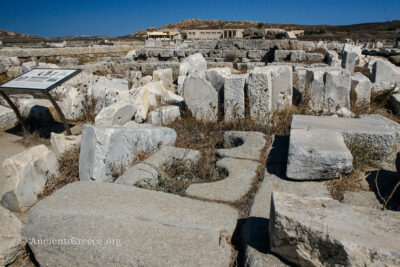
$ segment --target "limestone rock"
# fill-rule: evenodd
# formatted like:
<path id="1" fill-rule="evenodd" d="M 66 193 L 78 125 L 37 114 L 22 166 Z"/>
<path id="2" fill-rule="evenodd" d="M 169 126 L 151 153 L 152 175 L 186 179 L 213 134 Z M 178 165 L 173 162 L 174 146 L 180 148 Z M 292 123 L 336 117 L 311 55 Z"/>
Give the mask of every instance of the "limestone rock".
<path id="1" fill-rule="evenodd" d="M 50 246 L 30 245 L 36 259 L 41 266 L 92 265 L 127 266 L 228 266 L 231 260 L 231 247 L 226 241 L 231 238 L 236 226 L 238 213 L 234 209 L 225 205 L 200 201 L 164 193 L 116 184 L 101 183 L 77 182 L 66 186 L 42 201 L 31 210 L 29 216 L 29 224 L 24 227 L 23 235 L 31 239 L 65 239 L 73 241 L 66 244 L 60 243 Z M 79 240 L 100 240 L 105 243 L 100 245 L 95 241 L 90 244 L 77 245 Z"/>
<path id="2" fill-rule="evenodd" d="M 354 107 L 359 108 L 363 108 L 366 110 L 364 111 L 369 111 L 370 102 L 371 94 L 371 83 L 369 79 L 361 73 L 357 72 L 352 75 L 352 79 L 351 86 L 352 93 L 351 95 L 355 96 L 355 99 L 351 99 L 351 102 L 354 103 Z"/>
<path id="3" fill-rule="evenodd" d="M 355 72 L 354 71 L 356 65 L 356 62 L 358 58 L 358 54 L 354 52 L 346 51 L 345 50 L 342 56 L 342 68 L 347 69 L 351 72 Z"/>
<path id="4" fill-rule="evenodd" d="M 207 70 L 205 74 L 205 78 L 209 81 L 217 92 L 220 92 L 224 87 L 225 80 L 230 74 L 231 76 L 231 68 L 227 67 L 223 67 L 225 68 L 212 68 Z"/>
<path id="5" fill-rule="evenodd" d="M 330 198 L 316 197 L 300 197 L 289 194 L 274 192 L 272 198 L 269 227 L 271 250 L 294 264 L 302 266 L 330 266 L 334 265 L 351 266 L 394 266 L 400 264 L 400 245 L 398 241 L 400 237 L 399 224 L 400 214 L 396 212 L 371 209 L 343 204 Z"/>
<path id="6" fill-rule="evenodd" d="M 180 110 L 178 106 L 174 106 L 170 105 L 172 106 L 163 106 L 156 109 L 148 114 L 148 122 L 152 124 L 153 125 L 166 125 L 180 118 Z"/>
<path id="7" fill-rule="evenodd" d="M 0 105 L 0 129 L 5 129 L 13 126 L 17 123 L 17 119 L 15 114 L 12 109 Z"/>
<path id="8" fill-rule="evenodd" d="M 23 225 L 19 219 L 8 210 L 0 206 L 0 226 L 1 224 L 0 231 L 0 266 L 5 266 L 11 263 L 22 253 L 23 249 L 21 243 L 22 239 L 21 232 Z"/>
<path id="9" fill-rule="evenodd" d="M 34 119 L 43 122 L 50 122 L 54 121 L 54 118 L 52 113 L 53 107 L 50 101 L 46 99 L 20 99 L 17 101 L 19 108 L 19 110 L 22 116 L 28 118 Z M 61 102 L 57 104 L 61 105 Z"/>
<path id="10" fill-rule="evenodd" d="M 152 76 L 148 75 L 146 76 L 145 76 L 139 79 L 138 85 L 141 86 L 143 86 L 151 82 L 152 80 Z"/>
<path id="11" fill-rule="evenodd" d="M 78 58 L 64 57 L 66 58 L 61 58 L 60 61 L 60 65 L 63 66 L 74 66 L 79 64 Z"/>
<path id="12" fill-rule="evenodd" d="M 390 161 L 397 149 L 399 142 L 399 129 L 398 125 L 387 119 L 378 115 L 374 115 L 364 116 L 360 118 L 337 118 L 329 116 L 315 116 L 293 115 L 291 130 L 287 170 L 286 174 L 289 178 L 297 180 L 309 180 L 332 179 L 338 178 L 340 174 L 349 173 L 352 167 L 352 156 L 345 144 L 351 142 L 356 138 L 365 145 L 383 152 L 383 157 Z"/>
<path id="13" fill-rule="evenodd" d="M 233 131 L 226 131 L 224 134 L 224 149 L 219 149 L 215 152 L 217 156 L 223 158 L 227 157 L 230 158 L 244 159 L 258 161 L 261 159 L 261 153 L 267 142 L 266 137 L 263 133 L 259 132 Z"/>
<path id="14" fill-rule="evenodd" d="M 179 75 L 189 75 L 195 72 L 205 72 L 207 69 L 207 63 L 202 54 L 201 53 L 197 53 L 185 58 L 180 65 Z"/>
<path id="15" fill-rule="evenodd" d="M 34 61 L 28 61 L 30 62 L 26 62 L 22 64 L 22 73 L 25 73 L 35 68 L 36 66 L 36 62 Z"/>
<path id="16" fill-rule="evenodd" d="M 257 174 L 258 163 L 250 160 L 246 160 L 230 158 L 225 158 L 217 162 L 217 167 L 226 169 L 228 173 L 228 177 L 218 181 L 207 183 L 199 183 L 190 185 L 185 192 L 186 195 L 193 197 L 215 201 L 222 201 L 231 202 L 240 200 L 250 189 Z"/>
<path id="17" fill-rule="evenodd" d="M 118 177 L 113 177 L 112 168 L 115 167 L 123 169 L 129 167 L 130 164 L 140 152 L 149 152 L 154 151 L 159 145 L 174 145 L 177 135 L 174 129 L 163 127 L 139 128 L 113 127 L 106 127 L 100 126 L 84 125 L 82 131 L 82 138 L 79 163 L 79 174 L 80 180 L 109 181 Z"/>
<path id="18" fill-rule="evenodd" d="M 165 164 L 170 163 L 175 160 L 180 161 L 184 163 L 190 164 L 198 162 L 200 158 L 200 152 L 196 150 L 166 146 L 162 146 L 161 148 L 148 158 L 141 162 L 128 169 L 125 173 L 116 180 L 116 184 L 123 184 L 133 186 L 137 184 L 137 183 L 156 184 L 158 181 L 159 174 L 162 168 Z"/>
<path id="19" fill-rule="evenodd" d="M 272 66 L 263 67 L 271 72 L 272 90 L 272 105 L 273 111 L 279 111 L 283 109 L 292 105 L 293 85 L 293 80 L 292 67 L 285 65 L 270 65 Z"/>
<path id="20" fill-rule="evenodd" d="M 175 90 L 173 86 L 173 80 L 172 69 L 170 68 L 166 69 L 160 69 L 153 72 L 153 81 L 162 81 L 165 88 L 170 91 L 175 92 Z"/>
<path id="21" fill-rule="evenodd" d="M 98 125 L 107 126 L 124 125 L 124 124 L 132 119 L 135 113 L 135 109 L 130 103 L 123 101 L 121 101 L 116 103 L 102 109 L 95 119 L 95 124 Z"/>
<path id="22" fill-rule="evenodd" d="M 59 159 L 75 148 L 80 146 L 81 141 L 81 137 L 80 135 L 76 136 L 72 135 L 67 136 L 63 134 L 59 134 L 52 132 L 51 135 L 51 143 L 52 149 L 56 156 L 58 160 Z"/>
<path id="23" fill-rule="evenodd" d="M 379 59 L 374 63 L 373 68 L 373 73 L 374 81 L 375 83 L 386 82 L 393 83 L 395 84 L 400 82 L 400 68 L 389 62 L 384 60 Z"/>
<path id="24" fill-rule="evenodd" d="M 209 121 L 213 122 L 218 120 L 218 95 L 217 91 L 213 88 L 210 82 L 206 80 L 202 74 L 198 73 L 194 73 L 186 77 L 184 84 L 183 91 L 183 96 L 186 104 L 188 108 L 196 119 L 204 121 Z"/>
<path id="25" fill-rule="evenodd" d="M 224 120 L 229 121 L 244 118 L 245 112 L 245 100 L 244 89 L 246 80 L 246 76 L 242 75 L 231 75 L 225 79 L 224 87 Z"/>
<path id="26" fill-rule="evenodd" d="M 52 177 L 58 173 L 58 164 L 54 153 L 50 151 L 45 145 L 40 145 L 31 148 L 26 151 L 4 160 L 3 166 L 6 177 L 6 183 L 0 195 L 2 196 L 1 205 L 6 208 L 13 211 L 26 211 L 37 202 L 37 196 L 43 189 L 48 178 Z"/>
<path id="27" fill-rule="evenodd" d="M 248 95 L 249 101 L 250 117 L 256 121 L 260 120 L 263 121 L 268 120 L 271 114 L 272 110 L 272 87 L 271 72 L 261 69 L 255 69 L 249 73 L 248 84 Z"/>

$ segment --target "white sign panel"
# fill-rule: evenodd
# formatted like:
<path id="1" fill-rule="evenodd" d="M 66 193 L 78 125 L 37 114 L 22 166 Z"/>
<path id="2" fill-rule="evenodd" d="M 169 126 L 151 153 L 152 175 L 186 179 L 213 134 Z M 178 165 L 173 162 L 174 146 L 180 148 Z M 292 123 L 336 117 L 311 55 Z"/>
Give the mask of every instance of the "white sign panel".
<path id="1" fill-rule="evenodd" d="M 39 69 L 34 69 L 6 83 L 0 86 L 0 88 L 9 89 L 16 89 L 39 90 L 47 90 L 52 88 L 56 85 L 61 83 L 64 79 L 66 80 L 72 77 L 76 74 L 80 72 L 80 70 L 70 69 L 53 69 L 37 68 Z"/>

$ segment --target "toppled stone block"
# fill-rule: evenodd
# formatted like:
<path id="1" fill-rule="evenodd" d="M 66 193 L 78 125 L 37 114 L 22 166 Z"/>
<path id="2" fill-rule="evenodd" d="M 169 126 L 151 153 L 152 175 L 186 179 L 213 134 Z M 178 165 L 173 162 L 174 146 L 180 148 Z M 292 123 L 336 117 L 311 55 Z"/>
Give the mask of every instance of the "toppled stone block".
<path id="1" fill-rule="evenodd" d="M 134 186 L 140 183 L 144 183 L 153 185 L 158 182 L 159 174 L 161 170 L 165 165 L 174 161 L 181 161 L 185 164 L 192 164 L 198 162 L 200 158 L 200 152 L 196 150 L 166 146 L 162 146 L 161 148 L 148 158 L 141 162 L 128 169 L 125 173 L 116 180 L 116 183 Z"/>
<path id="2" fill-rule="evenodd" d="M 153 81 L 162 81 L 163 84 L 166 89 L 170 91 L 175 92 L 175 88 L 173 86 L 173 80 L 172 69 L 170 68 L 166 69 L 160 69 L 153 72 Z"/>
<path id="3" fill-rule="evenodd" d="M 260 50 L 251 50 L 247 51 L 247 58 L 252 59 L 261 59 L 262 55 L 262 51 Z"/>
<path id="4" fill-rule="evenodd" d="M 25 73 L 35 68 L 36 66 L 36 62 L 34 61 L 28 61 L 30 62 L 26 62 L 22 64 L 22 73 Z"/>
<path id="5" fill-rule="evenodd" d="M 6 209 L 0 206 L 0 226 L 1 224 L 0 233 L 0 266 L 6 266 L 14 261 L 18 256 L 22 254 L 23 250 L 21 242 L 22 240 L 21 231 L 23 227 L 22 223 L 16 216 Z"/>
<path id="6" fill-rule="evenodd" d="M 17 123 L 17 118 L 15 114 L 12 109 L 5 107 L 0 105 L 0 129 L 4 129 L 9 128 L 13 126 Z"/>
<path id="7" fill-rule="evenodd" d="M 81 140 L 81 135 L 77 136 L 71 135 L 67 136 L 61 133 L 62 134 L 57 134 L 53 132 L 51 134 L 51 143 L 52 149 L 55 154 L 56 158 L 59 159 L 75 148 L 80 146 Z"/>
<path id="8" fill-rule="evenodd" d="M 286 174 L 289 178 L 298 180 L 333 179 L 338 177 L 343 174 L 349 174 L 352 169 L 352 162 L 353 158 L 351 153 L 346 146 L 342 135 L 337 132 L 330 132 L 326 130 L 313 130 L 292 128 L 291 133 L 288 159 L 287 172 Z"/>
<path id="9" fill-rule="evenodd" d="M 152 124 L 153 125 L 166 125 L 180 118 L 180 109 L 178 106 L 174 106 L 170 105 L 171 106 L 163 106 L 156 109 L 148 114 L 148 123 Z"/>
<path id="10" fill-rule="evenodd" d="M 6 208 L 13 211 L 26 211 L 37 202 L 37 195 L 42 192 L 47 180 L 58 173 L 58 163 L 54 153 L 42 144 L 31 148 L 28 150 L 7 159 L 3 163 L 3 167 L 6 181 L 5 186 L 2 190 L 0 196 L 2 196 L 1 205 Z"/>
<path id="11" fill-rule="evenodd" d="M 354 105 L 355 108 L 362 109 L 366 111 L 369 111 L 370 102 L 371 94 L 371 83 L 369 79 L 361 73 L 357 72 L 352 75 L 351 88 L 352 92 L 351 96 L 355 96 L 355 99 L 351 99 L 351 101 Z"/>
<path id="12" fill-rule="evenodd" d="M 382 152 L 382 159 L 390 161 L 399 146 L 399 127 L 392 121 L 378 115 L 374 115 L 364 116 L 360 119 L 352 118 L 340 118 L 328 116 L 314 116 L 294 115 L 292 121 L 288 160 L 286 176 L 296 180 L 310 180 L 333 179 L 337 178 L 342 174 L 350 173 L 352 166 L 352 155 L 344 143 L 349 143 L 356 139 L 372 149 L 376 149 Z"/>
<path id="13" fill-rule="evenodd" d="M 231 75 L 225 79 L 224 88 L 224 118 L 226 121 L 230 121 L 238 119 L 244 118 L 245 114 L 245 99 L 244 90 L 246 79 L 246 75 Z"/>
<path id="14" fill-rule="evenodd" d="M 182 197 L 175 195 L 116 184 L 101 183 L 77 182 L 66 186 L 36 205 L 29 213 L 29 223 L 24 227 L 23 235 L 31 239 L 61 240 L 65 239 L 77 241 L 88 240 L 101 240 L 110 243 L 99 245 L 82 245 L 57 243 L 50 246 L 43 246 L 35 244 L 30 245 L 36 259 L 41 266 L 68 265 L 75 263 L 81 265 L 101 265 L 105 264 L 119 266 L 123 265 L 132 266 L 140 265 L 149 266 L 228 266 L 231 260 L 232 248 L 228 241 L 232 236 L 237 223 L 238 212 L 227 205 L 205 202 Z"/>
<path id="15" fill-rule="evenodd" d="M 207 63 L 202 54 L 201 53 L 197 53 L 192 55 L 191 55 L 184 59 L 180 65 L 179 70 L 179 75 L 185 75 L 183 76 L 189 75 L 195 72 L 205 72 L 207 69 Z"/>
<path id="16" fill-rule="evenodd" d="M 84 125 L 82 129 L 82 138 L 79 162 L 79 174 L 80 180 L 110 181 L 118 177 L 113 177 L 112 169 L 115 167 L 123 169 L 129 167 L 130 164 L 140 152 L 151 152 L 161 145 L 174 145 L 177 135 L 174 129 L 163 127 L 140 128 L 108 127 L 88 125 Z"/>
<path id="17" fill-rule="evenodd" d="M 225 68 L 214 68 L 208 69 L 205 73 L 205 77 L 212 85 L 217 92 L 220 92 L 222 89 L 223 91 L 225 80 L 226 78 L 231 75 L 231 68 L 227 67 L 223 67 Z"/>
<path id="18" fill-rule="evenodd" d="M 220 201 L 231 202 L 240 200 L 250 189 L 257 174 L 256 172 L 259 164 L 255 161 L 229 158 L 225 158 L 217 162 L 217 167 L 224 169 L 228 172 L 228 177 L 218 181 L 207 183 L 199 183 L 190 185 L 185 192 L 186 195 L 193 197 L 215 201 Z"/>
<path id="19" fill-rule="evenodd" d="M 396 66 L 388 61 L 377 59 L 375 63 L 373 65 L 373 74 L 374 82 L 377 83 L 384 82 L 388 82 L 392 84 L 396 84 L 400 82 L 400 68 Z"/>
<path id="20" fill-rule="evenodd" d="M 398 221 L 400 220 L 400 214 L 392 211 L 383 211 L 342 204 L 330 198 L 304 197 L 289 194 L 274 192 L 272 198 L 269 227 L 271 250 L 294 264 L 302 266 L 327 266 L 331 265 L 354 266 L 367 266 L 371 265 L 382 266 L 394 266 L 400 264 L 400 253 Z"/>
<path id="21" fill-rule="evenodd" d="M 60 65 L 63 66 L 75 66 L 79 64 L 79 62 L 78 58 L 75 58 L 68 57 L 64 58 L 61 58 L 60 61 Z"/>
<path id="22" fill-rule="evenodd" d="M 328 197 L 330 194 L 324 183 L 318 182 L 304 182 L 292 181 L 280 178 L 276 175 L 265 170 L 264 178 L 263 181 L 256 194 L 250 212 L 249 216 L 242 228 L 241 236 L 242 244 L 245 250 L 244 258 L 245 266 L 254 267 L 269 266 L 284 267 L 289 265 L 271 253 L 269 242 L 268 224 L 269 220 L 271 203 L 271 195 L 273 191 L 297 194 L 299 196 L 321 196 Z M 267 166 L 268 169 L 277 166 Z M 279 169 L 285 169 L 282 165 Z"/>
<path id="23" fill-rule="evenodd" d="M 324 59 L 324 55 L 319 53 L 307 53 L 305 54 L 306 58 L 307 61 L 316 62 L 322 62 Z"/>
<path id="24" fill-rule="evenodd" d="M 196 72 L 186 77 L 183 88 L 183 94 L 185 102 L 188 108 L 192 114 L 197 120 L 208 121 L 212 122 L 217 121 L 218 117 L 218 93 L 213 87 L 210 82 L 206 80 L 202 74 Z"/>
<path id="25" fill-rule="evenodd" d="M 130 103 L 123 101 L 121 101 L 116 103 L 102 109 L 95 119 L 95 123 L 96 125 L 107 126 L 114 126 L 119 125 L 121 126 L 132 119 L 135 113 L 135 108 Z"/>
<path id="26" fill-rule="evenodd" d="M 230 158 L 244 159 L 248 160 L 259 161 L 262 157 L 261 153 L 267 142 L 266 137 L 263 133 L 259 132 L 233 131 L 226 131 L 224 134 L 224 149 L 219 149 L 215 152 L 217 156 L 223 158 L 227 157 Z"/>

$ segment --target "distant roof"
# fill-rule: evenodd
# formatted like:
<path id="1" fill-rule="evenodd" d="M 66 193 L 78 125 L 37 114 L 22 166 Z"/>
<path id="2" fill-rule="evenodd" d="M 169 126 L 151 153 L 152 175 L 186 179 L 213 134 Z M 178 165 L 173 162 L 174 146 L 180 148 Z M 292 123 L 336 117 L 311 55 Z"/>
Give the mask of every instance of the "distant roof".
<path id="1" fill-rule="evenodd" d="M 160 32 L 147 32 L 148 35 L 168 35 L 168 33 Z"/>

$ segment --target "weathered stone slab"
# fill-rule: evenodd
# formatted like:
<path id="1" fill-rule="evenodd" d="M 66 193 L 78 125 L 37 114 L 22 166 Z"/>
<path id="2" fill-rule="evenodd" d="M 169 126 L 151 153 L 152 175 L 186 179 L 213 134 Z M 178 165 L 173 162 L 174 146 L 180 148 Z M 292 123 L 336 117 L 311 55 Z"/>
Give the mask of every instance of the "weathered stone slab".
<path id="1" fill-rule="evenodd" d="M 269 228 L 271 246 L 271 250 L 294 264 L 302 266 L 329 266 L 333 265 L 352 266 L 394 266 L 400 264 L 400 230 L 399 226 L 400 214 L 396 212 L 379 210 L 342 204 L 330 198 L 318 197 L 300 197 L 296 195 L 274 192 L 272 198 Z"/>
<path id="2" fill-rule="evenodd" d="M 132 119 L 135 113 L 135 108 L 129 103 L 124 101 L 120 101 L 116 103 L 102 109 L 95 119 L 95 124 L 98 125 L 107 126 L 124 125 L 124 124 Z"/>
<path id="3" fill-rule="evenodd" d="M 350 100 L 351 80 L 350 71 L 341 69 L 334 67 L 314 67 L 312 68 L 307 68 L 305 86 L 305 99 L 307 100 L 307 104 L 310 109 L 315 111 L 327 113 L 331 113 L 342 107 L 350 108 Z"/>
<path id="4" fill-rule="evenodd" d="M 273 111 L 278 111 L 292 105 L 293 85 L 293 80 L 292 67 L 287 65 L 270 65 L 272 66 L 263 67 L 271 72 L 272 90 L 272 105 Z"/>
<path id="5" fill-rule="evenodd" d="M 372 148 L 380 149 L 389 159 L 396 150 L 399 144 L 399 128 L 395 123 L 381 116 L 375 115 L 365 116 L 360 119 L 350 118 L 340 118 L 325 116 L 314 116 L 294 115 L 292 122 L 288 160 L 287 171 L 287 177 L 298 180 L 331 179 L 338 178 L 340 174 L 349 173 L 352 167 L 352 156 L 345 144 L 351 142 L 354 138 L 358 138 L 363 141 Z"/>
<path id="6" fill-rule="evenodd" d="M 217 167 L 227 170 L 228 174 L 227 178 L 215 182 L 205 183 L 199 183 L 190 185 L 185 192 L 186 195 L 193 197 L 215 201 L 220 201 L 231 202 L 240 200 L 250 189 L 257 174 L 256 173 L 259 163 L 249 160 L 242 160 L 231 158 L 225 158 L 217 162 Z"/>
<path id="7" fill-rule="evenodd" d="M 166 125 L 180 118 L 180 109 L 178 106 L 174 106 L 170 105 L 171 106 L 163 106 L 156 109 L 148 114 L 148 122 L 152 124 L 153 125 Z"/>
<path id="8" fill-rule="evenodd" d="M 263 149 L 267 143 L 266 137 L 263 133 L 259 132 L 233 131 L 226 131 L 224 134 L 224 145 L 225 149 L 218 149 L 216 152 L 217 157 L 226 158 L 224 157 L 259 161 L 262 156 L 261 154 Z"/>
<path id="9" fill-rule="evenodd" d="M 377 59 L 373 66 L 373 72 L 374 82 L 377 83 L 383 82 L 387 82 L 395 84 L 400 82 L 400 68 L 389 62 L 381 59 Z"/>
<path id="10" fill-rule="evenodd" d="M 205 77 L 212 85 L 217 92 L 220 92 L 224 87 L 225 80 L 230 74 L 231 76 L 231 68 L 227 67 L 223 67 L 225 68 L 214 68 L 208 69 L 205 73 Z"/>
<path id="11" fill-rule="evenodd" d="M 90 244 L 80 245 L 68 243 L 57 243 L 50 246 L 30 245 L 36 259 L 42 266 L 91 265 L 130 266 L 228 266 L 231 260 L 231 246 L 228 242 L 235 229 L 237 221 L 237 211 L 225 205 L 200 201 L 165 193 L 121 185 L 104 183 L 77 182 L 66 186 L 49 197 L 40 202 L 29 213 L 29 224 L 24 227 L 23 233 L 27 238 L 65 240 L 100 240 L 105 243 L 100 244 L 94 241 Z M 115 241 L 106 244 L 107 240 Z"/>
<path id="12" fill-rule="evenodd" d="M 248 82 L 248 93 L 249 103 L 250 117 L 255 120 L 265 121 L 269 119 L 272 111 L 272 86 L 271 73 L 261 68 L 253 70 L 249 73 Z"/>
<path id="13" fill-rule="evenodd" d="M 355 96 L 355 99 L 351 99 L 351 102 L 354 103 L 354 107 L 357 108 L 362 108 L 366 111 L 369 111 L 370 102 L 371 94 L 371 83 L 369 79 L 361 73 L 357 72 L 352 75 L 352 83 L 351 81 L 352 86 L 351 87 L 352 93 L 351 95 Z"/>
<path id="14" fill-rule="evenodd" d="M 213 88 L 210 82 L 206 80 L 202 74 L 196 72 L 185 78 L 183 89 L 183 94 L 185 102 L 188 108 L 196 119 L 204 121 L 208 121 L 215 122 L 218 118 L 218 95 L 217 91 Z"/>
<path id="15" fill-rule="evenodd" d="M 23 251 L 21 243 L 22 239 L 21 232 L 23 225 L 19 219 L 8 210 L 0 206 L 0 226 L 1 224 L 0 231 L 0 266 L 5 266 L 13 262 Z"/>
<path id="16" fill-rule="evenodd" d="M 149 184 L 155 184 L 158 180 L 159 173 L 162 167 L 166 164 L 171 162 L 175 160 L 182 161 L 185 163 L 193 162 L 197 162 L 200 158 L 200 152 L 196 150 L 166 146 L 162 146 L 161 148 L 148 158 L 140 163 L 136 164 L 132 167 L 128 169 L 125 173 L 116 180 L 116 183 L 128 185 L 133 186 L 140 182 L 143 182 Z"/>
<path id="17" fill-rule="evenodd" d="M 17 123 L 17 119 L 15 114 L 12 109 L 0 105 L 0 129 L 5 129 L 13 126 Z"/>
<path id="18" fill-rule="evenodd" d="M 31 148 L 28 150 L 7 159 L 3 163 L 3 168 L 6 180 L 5 185 L 1 190 L 0 196 L 2 196 L 1 201 L 1 205 L 6 208 L 13 211 L 26 211 L 38 201 L 37 196 L 43 189 L 48 178 L 50 178 L 58 173 L 58 164 L 54 153 L 42 144 Z"/>
<path id="19" fill-rule="evenodd" d="M 342 57 L 342 68 L 347 69 L 351 72 L 355 72 L 354 71 L 356 65 L 356 62 L 358 58 L 358 54 L 354 52 L 348 51 L 344 51 Z"/>
<path id="20" fill-rule="evenodd" d="M 39 121 L 50 122 L 54 120 L 54 118 L 51 111 L 54 110 L 54 109 L 50 101 L 46 99 L 20 99 L 18 100 L 19 112 L 20 110 L 22 116 L 27 118 L 31 118 Z M 61 102 L 57 104 L 61 105 Z"/>
<path id="21" fill-rule="evenodd" d="M 173 86 L 173 76 L 172 69 L 170 68 L 166 69 L 160 69 L 153 72 L 153 81 L 162 81 L 165 88 L 170 91 L 175 92 L 175 88 Z"/>
<path id="22" fill-rule="evenodd" d="M 245 112 L 245 97 L 244 90 L 246 79 L 246 75 L 231 75 L 225 79 L 224 87 L 224 120 L 229 121 L 244 118 Z"/>
<path id="23" fill-rule="evenodd" d="M 59 159 L 75 148 L 80 146 L 81 141 L 81 137 L 80 135 L 76 136 L 72 135 L 67 136 L 63 134 L 64 133 L 59 134 L 52 132 L 51 135 L 51 143 L 52 149 L 56 156 L 58 160 Z"/>
<path id="24" fill-rule="evenodd" d="M 151 152 L 161 145 L 174 145 L 177 135 L 175 130 L 165 127 L 137 128 L 115 127 L 104 127 L 100 126 L 84 125 L 82 129 L 82 138 L 79 163 L 79 176 L 81 181 L 82 180 L 109 181 L 113 179 L 112 170 L 113 166 L 123 169 L 129 167 L 130 164 L 140 152 Z"/>

